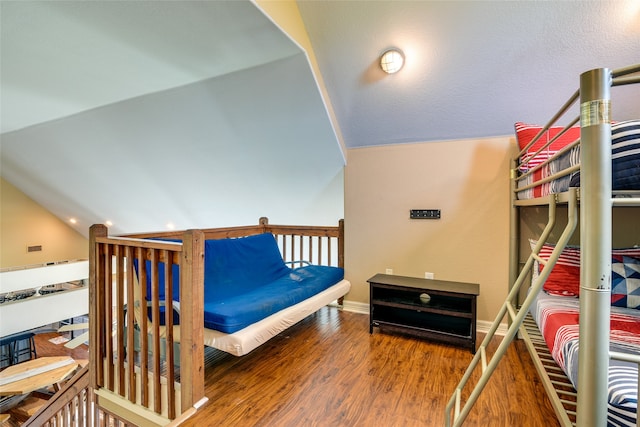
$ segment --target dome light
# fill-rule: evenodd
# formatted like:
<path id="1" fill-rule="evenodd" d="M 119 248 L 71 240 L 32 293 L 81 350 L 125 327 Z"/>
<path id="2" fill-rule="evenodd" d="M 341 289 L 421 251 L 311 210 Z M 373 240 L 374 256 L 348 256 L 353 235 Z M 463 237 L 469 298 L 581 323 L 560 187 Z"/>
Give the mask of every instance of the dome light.
<path id="1" fill-rule="evenodd" d="M 381 55 L 380 62 L 381 67 L 386 73 L 391 74 L 398 72 L 403 66 L 405 60 L 404 55 L 402 51 L 396 48 L 392 48 L 387 50 Z"/>

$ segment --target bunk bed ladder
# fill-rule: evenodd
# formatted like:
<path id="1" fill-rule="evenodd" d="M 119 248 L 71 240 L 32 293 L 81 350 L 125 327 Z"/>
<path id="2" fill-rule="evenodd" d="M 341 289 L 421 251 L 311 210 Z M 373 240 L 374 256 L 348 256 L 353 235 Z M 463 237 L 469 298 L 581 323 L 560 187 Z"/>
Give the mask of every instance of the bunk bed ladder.
<path id="1" fill-rule="evenodd" d="M 445 412 L 445 423 L 446 427 L 462 425 L 486 384 L 518 332 L 531 305 L 547 278 L 574 231 L 578 222 L 578 189 L 572 189 L 569 194 L 568 207 L 568 222 L 548 260 L 544 260 L 539 256 L 539 252 L 549 236 L 555 225 L 557 197 L 553 195 L 549 196 L 549 215 L 548 222 L 517 278 L 499 312 L 450 399 L 447 404 Z M 536 260 L 544 266 L 533 283 L 531 289 L 520 308 L 514 307 L 513 302 L 517 300 L 520 290 L 533 266 Z M 506 314 L 511 319 L 510 325 L 504 337 L 493 355 L 487 361 L 487 348 Z M 473 389 L 462 406 L 462 394 L 465 386 L 478 366 L 482 367 L 482 372 Z"/>

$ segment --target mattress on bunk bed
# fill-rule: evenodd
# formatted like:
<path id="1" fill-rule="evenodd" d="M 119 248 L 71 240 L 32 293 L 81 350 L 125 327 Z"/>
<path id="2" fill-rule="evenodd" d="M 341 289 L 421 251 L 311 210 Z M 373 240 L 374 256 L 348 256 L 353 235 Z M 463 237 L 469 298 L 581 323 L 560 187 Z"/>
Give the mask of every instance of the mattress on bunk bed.
<path id="1" fill-rule="evenodd" d="M 525 173 L 548 159 L 553 158 L 550 162 L 525 178 L 517 183 L 521 187 L 536 182 L 580 163 L 580 145 L 566 148 L 580 137 L 580 129 L 576 127 L 571 128 L 540 153 L 535 154 L 545 143 L 552 139 L 561 131 L 563 127 L 552 127 L 531 147 L 520 158 L 520 172 Z M 640 190 L 640 120 L 631 120 L 612 124 L 612 187 L 613 191 L 630 190 Z M 571 187 L 580 187 L 580 171 L 573 173 L 518 193 L 518 199 L 529 199 L 567 191 Z M 520 150 L 524 149 L 543 127 L 526 124 L 520 122 L 515 125 L 516 134 Z"/>
<path id="2" fill-rule="evenodd" d="M 555 361 L 565 373 L 573 385 L 577 388 L 578 373 L 579 325 L 579 299 L 563 296 L 550 295 L 541 290 L 530 310 L 538 326 Z M 608 426 L 635 426 L 638 384 L 637 380 L 638 370 L 635 364 L 610 359 L 609 367 L 608 408 Z M 640 310 L 613 306 L 611 310 L 610 339 L 610 350 L 623 353 L 640 354 Z"/>

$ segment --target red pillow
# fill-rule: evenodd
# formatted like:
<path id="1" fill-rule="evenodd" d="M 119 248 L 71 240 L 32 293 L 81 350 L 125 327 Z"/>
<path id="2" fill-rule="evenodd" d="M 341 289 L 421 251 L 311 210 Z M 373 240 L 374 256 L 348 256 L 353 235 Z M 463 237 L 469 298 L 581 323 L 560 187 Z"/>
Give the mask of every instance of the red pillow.
<path id="1" fill-rule="evenodd" d="M 552 295 L 556 295 L 578 297 L 580 292 L 580 248 L 575 246 L 566 246 L 561 253 L 556 264 L 553 268 L 543 287 L 544 291 Z M 634 247 L 635 248 L 612 249 L 612 260 L 624 257 L 640 259 L 640 248 Z M 545 243 L 539 253 L 541 258 L 547 261 L 556 245 Z M 543 265 L 536 262 L 536 267 L 538 272 L 542 271 Z M 529 240 L 532 250 L 537 242 L 534 240 Z"/>
<path id="2" fill-rule="evenodd" d="M 575 297 L 579 296 L 580 288 L 580 250 L 578 247 L 568 246 L 563 250 L 545 283 L 543 289 L 548 293 L 554 295 L 571 296 Z M 544 244 L 539 254 L 541 258 L 548 260 L 548 259 L 556 245 Z M 543 265 L 538 264 L 539 271 L 542 271 Z M 535 245 L 535 241 L 531 241 L 532 246 Z"/>
<path id="3" fill-rule="evenodd" d="M 580 138 L 580 127 L 572 127 L 565 133 L 537 155 L 530 160 L 522 169 L 524 172 L 538 165 L 552 156 L 561 149 Z M 515 125 L 516 136 L 520 150 L 524 149 L 540 131 L 543 127 L 538 125 L 534 125 L 518 122 Z M 536 151 L 553 138 L 564 128 L 562 127 L 552 127 L 539 138 L 522 156 L 521 161 L 525 161 L 534 155 Z M 539 181 L 542 177 L 542 168 L 533 173 L 533 182 Z M 533 187 L 533 197 L 538 197 L 542 196 L 541 186 Z"/>
<path id="4" fill-rule="evenodd" d="M 515 125 L 516 134 L 520 150 L 524 149 L 530 142 L 541 130 L 543 126 L 517 122 Z M 548 149 L 556 151 L 580 138 L 580 127 L 573 127 L 551 144 Z M 527 151 L 529 153 L 534 153 L 547 142 L 558 134 L 564 127 L 552 127 L 539 138 Z"/>

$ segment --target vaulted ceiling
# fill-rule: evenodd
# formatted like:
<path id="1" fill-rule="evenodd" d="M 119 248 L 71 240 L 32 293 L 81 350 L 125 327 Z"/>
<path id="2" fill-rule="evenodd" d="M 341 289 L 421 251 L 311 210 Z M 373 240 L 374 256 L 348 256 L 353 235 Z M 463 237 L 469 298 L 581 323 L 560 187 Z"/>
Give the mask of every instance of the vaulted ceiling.
<path id="1" fill-rule="evenodd" d="M 420 142 L 512 134 L 514 121 L 544 122 L 577 88 L 579 73 L 597 67 L 616 68 L 640 62 L 640 2 L 636 0 L 576 2 L 432 1 L 302 1 L 296 2 L 321 74 L 314 75 L 306 53 L 251 1 L 173 1 L 169 2 L 109 1 L 1 1 L 1 176 L 65 221 L 72 216 L 81 218 L 78 229 L 85 234 L 87 224 L 112 219 L 118 232 L 162 229 L 169 220 L 181 228 L 252 222 L 280 207 L 282 222 L 304 217 L 320 223 L 342 214 L 342 171 L 348 148 L 395 143 Z M 385 75 L 378 66 L 379 53 L 392 45 L 405 51 L 406 65 L 398 74 Z M 614 94 L 614 119 L 639 118 L 638 94 Z"/>
<path id="2" fill-rule="evenodd" d="M 86 235 L 91 224 L 110 221 L 114 233 L 164 229 L 171 226 L 181 229 L 256 223 L 261 215 L 279 223 L 333 223 L 343 216 L 342 191 L 343 156 L 304 52 L 251 2 L 185 1 L 90 1 L 2 2 L 2 55 L 2 177 L 66 222 L 74 218 L 76 230 Z"/>
<path id="3" fill-rule="evenodd" d="M 183 2 L 94 1 L 90 2 L 64 1 L 30 1 L 26 2 L 2 2 L 2 133 L 72 115 L 98 107 L 263 65 L 298 54 L 300 50 L 250 2 L 187 1 Z"/>
<path id="4" fill-rule="evenodd" d="M 505 135 L 512 134 L 514 121 L 544 122 L 579 88 L 579 73 L 595 68 L 617 68 L 640 63 L 640 0 L 604 1 L 304 1 L 297 2 L 304 21 L 347 147 Z M 640 93 L 636 91 L 615 97 L 614 115 L 617 120 L 640 117 Z M 402 49 L 407 57 L 405 66 L 398 74 L 386 75 L 379 69 L 378 58 L 385 49 L 392 46 Z"/>

